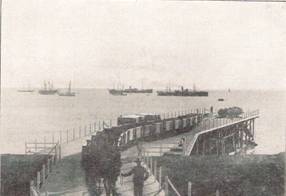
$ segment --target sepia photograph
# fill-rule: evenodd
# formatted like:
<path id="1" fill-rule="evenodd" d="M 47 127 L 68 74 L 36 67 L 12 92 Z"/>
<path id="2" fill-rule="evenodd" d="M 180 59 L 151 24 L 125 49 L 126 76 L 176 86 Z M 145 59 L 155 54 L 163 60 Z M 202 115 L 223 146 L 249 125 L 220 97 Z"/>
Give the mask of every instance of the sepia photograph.
<path id="1" fill-rule="evenodd" d="M 279 0 L 0 0 L 0 93 L 0 196 L 285 196 L 286 102 L 286 1 Z"/>

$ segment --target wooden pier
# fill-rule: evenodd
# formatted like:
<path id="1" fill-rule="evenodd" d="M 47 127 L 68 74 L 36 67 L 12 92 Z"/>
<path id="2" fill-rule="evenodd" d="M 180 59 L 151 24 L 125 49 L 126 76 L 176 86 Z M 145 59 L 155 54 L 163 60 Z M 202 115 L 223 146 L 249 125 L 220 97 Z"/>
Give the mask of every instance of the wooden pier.
<path id="1" fill-rule="evenodd" d="M 254 141 L 255 128 L 255 119 L 259 117 L 259 111 L 257 110 L 245 114 L 239 118 L 231 119 L 213 119 L 203 122 L 202 128 L 197 130 L 186 137 L 184 149 L 184 155 L 188 156 L 193 155 L 200 155 L 215 154 L 220 155 L 225 154 L 236 153 L 241 152 L 251 147 L 256 145 Z"/>

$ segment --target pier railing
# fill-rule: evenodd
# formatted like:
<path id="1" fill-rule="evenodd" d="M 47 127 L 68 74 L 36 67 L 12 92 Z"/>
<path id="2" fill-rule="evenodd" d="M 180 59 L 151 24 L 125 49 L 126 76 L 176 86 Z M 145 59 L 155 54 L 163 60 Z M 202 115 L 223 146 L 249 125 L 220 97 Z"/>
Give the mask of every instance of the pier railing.
<path id="1" fill-rule="evenodd" d="M 45 151 L 49 150 L 49 149 L 57 144 L 63 145 L 81 139 L 85 138 L 99 131 L 101 131 L 105 128 L 109 128 L 109 127 L 113 126 L 113 124 L 112 120 L 97 120 L 99 121 L 82 126 L 77 127 L 79 128 L 72 128 L 64 130 L 54 132 L 50 132 L 48 135 L 44 135 L 41 140 L 38 138 L 33 141 L 25 142 L 25 153 L 28 154 L 41 153 L 45 154 Z"/>
<path id="2" fill-rule="evenodd" d="M 94 123 L 83 126 L 81 126 L 77 129 L 73 128 L 74 129 L 68 129 L 64 131 L 54 132 L 49 136 L 51 137 L 44 136 L 42 140 L 37 139 L 32 142 L 25 142 L 25 154 L 42 154 L 47 155 L 47 159 L 40 169 L 37 173 L 33 180 L 30 181 L 30 196 L 40 196 L 40 189 L 45 183 L 48 176 L 52 171 L 54 166 L 57 162 L 61 160 L 62 156 L 62 146 L 71 142 L 84 138 L 104 129 L 112 126 L 112 120 L 107 121 L 101 120 L 103 121 L 98 121 Z"/>
<path id="3" fill-rule="evenodd" d="M 150 176 L 151 175 L 154 176 L 155 182 L 157 182 L 159 184 L 158 189 L 153 195 L 155 196 L 160 194 L 160 192 L 164 191 L 164 195 L 167 196 L 175 195 L 176 196 L 181 196 L 181 195 L 169 178 L 168 176 L 164 174 L 162 166 L 158 166 L 158 163 L 157 158 L 150 154 L 150 151 L 146 151 L 145 147 L 143 150 L 142 148 L 142 160 L 148 171 Z M 162 154 L 164 153 L 160 154 L 158 155 L 160 156 L 164 155 Z M 188 193 L 188 196 L 191 196 L 191 191 L 189 195 Z"/>

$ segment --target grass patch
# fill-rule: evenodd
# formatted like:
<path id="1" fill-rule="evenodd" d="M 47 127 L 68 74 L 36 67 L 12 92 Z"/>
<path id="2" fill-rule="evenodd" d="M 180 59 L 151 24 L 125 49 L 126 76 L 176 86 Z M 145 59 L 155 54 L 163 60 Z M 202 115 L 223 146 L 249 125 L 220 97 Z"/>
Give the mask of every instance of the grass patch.
<path id="1" fill-rule="evenodd" d="M 245 195 L 250 196 L 271 195 L 280 196 L 284 195 L 284 177 L 285 153 L 281 153 L 276 155 L 258 155 L 236 156 L 223 156 L 219 157 L 215 156 L 196 157 L 166 156 L 158 158 L 159 159 L 158 166 L 163 166 L 163 171 L 165 175 L 168 175 L 172 182 L 182 195 L 187 195 L 187 185 L 189 181 L 193 183 L 193 195 L 207 195 L 214 194 L 216 189 L 219 189 L 223 195 Z"/>
<path id="2" fill-rule="evenodd" d="M 48 155 L 25 155 L 9 154 L 1 155 L 1 195 L 6 195 L 4 196 L 12 195 L 14 196 L 21 195 L 21 196 L 30 194 L 29 193 L 30 181 L 36 177 L 38 171 L 42 170 L 42 165 L 47 162 Z"/>
<path id="3" fill-rule="evenodd" d="M 49 177 L 46 184 L 45 189 L 54 192 L 75 189 L 78 187 L 85 186 L 85 174 L 83 168 L 82 170 L 81 161 L 81 153 L 79 153 L 63 158 L 53 169 L 53 171 Z"/>

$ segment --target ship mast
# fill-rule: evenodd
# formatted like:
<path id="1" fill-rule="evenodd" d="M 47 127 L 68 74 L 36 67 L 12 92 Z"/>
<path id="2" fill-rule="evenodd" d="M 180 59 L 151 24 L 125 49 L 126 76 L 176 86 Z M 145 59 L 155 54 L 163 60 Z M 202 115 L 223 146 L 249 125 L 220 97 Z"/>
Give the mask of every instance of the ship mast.
<path id="1" fill-rule="evenodd" d="M 45 80 L 44 83 L 44 90 L 47 90 L 47 84 Z"/>
<path id="2" fill-rule="evenodd" d="M 71 91 L 71 81 L 69 81 L 69 85 L 68 90 L 69 94 Z"/>

